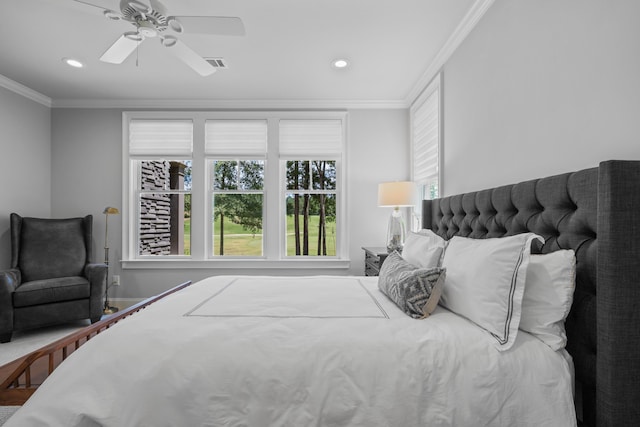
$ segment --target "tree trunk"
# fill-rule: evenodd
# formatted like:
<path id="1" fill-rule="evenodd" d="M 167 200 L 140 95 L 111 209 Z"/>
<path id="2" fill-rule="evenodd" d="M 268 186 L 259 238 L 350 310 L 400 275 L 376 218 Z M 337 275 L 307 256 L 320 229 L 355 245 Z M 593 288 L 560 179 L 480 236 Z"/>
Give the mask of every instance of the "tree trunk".
<path id="1" fill-rule="evenodd" d="M 310 205 L 309 194 L 304 194 L 303 219 L 303 246 L 302 250 L 304 256 L 309 255 L 309 215 Z"/>
<path id="2" fill-rule="evenodd" d="M 325 195 L 320 193 L 319 198 L 319 210 L 318 241 L 317 254 L 327 256 L 326 239 L 326 224 L 325 201 Z M 320 184 L 320 189 L 325 190 L 325 176 L 326 162 L 322 161 L 317 163 L 318 167 Z"/>
<path id="3" fill-rule="evenodd" d="M 319 232 L 318 237 L 318 249 L 317 251 L 318 255 L 327 255 L 326 242 L 326 235 L 325 212 L 325 195 L 321 194 L 319 197 L 320 204 L 319 211 L 319 223 L 318 228 Z"/>
<path id="4" fill-rule="evenodd" d="M 224 255 L 224 224 L 223 226 L 224 220 L 224 215 L 221 211 L 220 214 L 220 230 L 219 255 Z"/>
<path id="5" fill-rule="evenodd" d="M 300 222 L 299 218 L 300 210 L 300 206 L 299 195 L 295 193 L 294 198 L 294 219 L 295 241 L 295 253 L 298 257 L 301 253 L 300 238 Z M 294 182 L 295 186 L 294 190 L 298 190 L 299 186 L 299 162 L 295 161 L 294 165 L 295 169 L 295 178 Z"/>
<path id="6" fill-rule="evenodd" d="M 308 194 L 304 194 L 303 213 L 303 240 L 302 255 L 309 256 L 309 231 L 310 195 Z M 304 161 L 305 167 L 303 177 L 303 187 L 306 191 L 310 188 L 311 174 L 311 165 L 309 161 Z"/>

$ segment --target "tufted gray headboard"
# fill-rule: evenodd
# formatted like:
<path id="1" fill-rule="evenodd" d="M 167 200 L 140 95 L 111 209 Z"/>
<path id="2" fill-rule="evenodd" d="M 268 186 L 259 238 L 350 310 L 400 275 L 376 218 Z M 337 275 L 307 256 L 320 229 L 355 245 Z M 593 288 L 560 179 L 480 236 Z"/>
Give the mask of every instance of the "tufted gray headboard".
<path id="1" fill-rule="evenodd" d="M 577 261 L 577 278 L 573 305 L 566 323 L 568 339 L 567 349 L 573 357 L 576 370 L 576 407 L 583 426 L 640 426 L 640 161 L 605 161 L 595 168 L 429 201 L 423 201 L 423 226 L 448 239 L 455 235 L 477 238 L 498 237 L 531 231 L 543 236 L 546 241 L 538 250 L 544 254 L 559 249 L 574 249 Z"/>

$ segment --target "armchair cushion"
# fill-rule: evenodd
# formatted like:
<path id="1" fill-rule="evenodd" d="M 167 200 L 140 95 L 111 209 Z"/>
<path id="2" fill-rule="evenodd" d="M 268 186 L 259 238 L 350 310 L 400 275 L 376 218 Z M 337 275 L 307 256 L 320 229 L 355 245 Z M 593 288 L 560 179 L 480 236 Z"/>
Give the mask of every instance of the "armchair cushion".
<path id="1" fill-rule="evenodd" d="M 36 280 L 83 275 L 83 270 L 87 261 L 87 251 L 85 239 L 85 224 L 83 218 L 57 219 L 22 218 L 21 225 L 19 263 L 17 267 L 21 270 L 23 281 L 28 282 Z"/>
<path id="2" fill-rule="evenodd" d="M 13 307 L 24 307 L 57 302 L 84 299 L 89 298 L 90 294 L 90 285 L 88 280 L 83 277 L 75 276 L 69 277 L 38 280 L 24 283 L 19 286 L 13 294 Z"/>

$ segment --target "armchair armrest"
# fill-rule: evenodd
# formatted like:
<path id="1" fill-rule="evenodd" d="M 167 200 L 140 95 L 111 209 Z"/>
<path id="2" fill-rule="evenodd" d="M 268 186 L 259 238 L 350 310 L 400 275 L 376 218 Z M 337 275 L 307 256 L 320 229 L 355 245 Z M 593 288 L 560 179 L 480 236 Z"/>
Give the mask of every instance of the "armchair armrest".
<path id="1" fill-rule="evenodd" d="M 15 290 L 21 283 L 21 272 L 17 269 L 7 269 L 9 270 L 0 271 L 0 342 L 6 342 L 10 341 L 13 329 L 13 299 L 12 295 Z"/>
<path id="2" fill-rule="evenodd" d="M 5 290 L 11 293 L 13 293 L 17 287 L 21 284 L 21 274 L 20 270 L 16 269 L 8 269 L 0 271 L 0 295 L 2 295 Z"/>
<path id="3" fill-rule="evenodd" d="M 102 263 L 90 263 L 85 265 L 84 274 L 91 284 L 91 295 L 94 295 L 94 293 L 98 293 L 99 295 L 103 295 L 105 291 L 106 282 L 107 274 L 107 265 Z"/>

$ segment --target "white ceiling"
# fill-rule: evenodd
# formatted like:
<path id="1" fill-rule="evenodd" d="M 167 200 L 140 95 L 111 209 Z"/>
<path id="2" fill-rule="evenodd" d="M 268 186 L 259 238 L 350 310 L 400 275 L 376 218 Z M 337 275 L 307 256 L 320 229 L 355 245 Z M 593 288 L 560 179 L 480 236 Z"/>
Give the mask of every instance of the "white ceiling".
<path id="1" fill-rule="evenodd" d="M 51 105 L 70 106 L 93 103 L 102 105 L 135 104 L 157 105 L 181 103 L 195 105 L 211 103 L 234 105 L 305 105 L 314 106 L 369 105 L 394 106 L 409 105 L 441 59 L 444 51 L 470 30 L 482 5 L 492 3 L 482 0 L 162 0 L 170 15 L 208 15 L 241 17 L 247 33 L 244 37 L 183 34 L 178 37 L 202 57 L 224 57 L 229 67 L 204 78 L 165 51 L 157 40 L 148 39 L 121 65 L 100 62 L 98 58 L 123 32 L 132 30 L 131 24 L 123 21 L 110 21 L 103 17 L 98 9 L 69 0 L 2 0 L 0 4 L 0 75 L 25 86 L 51 100 Z M 118 10 L 119 0 L 83 0 L 109 9 Z M 348 69 L 337 70 L 330 65 L 332 59 L 345 57 L 352 63 Z M 81 69 L 72 69 L 61 61 L 63 57 L 77 58 L 87 65 Z"/>

